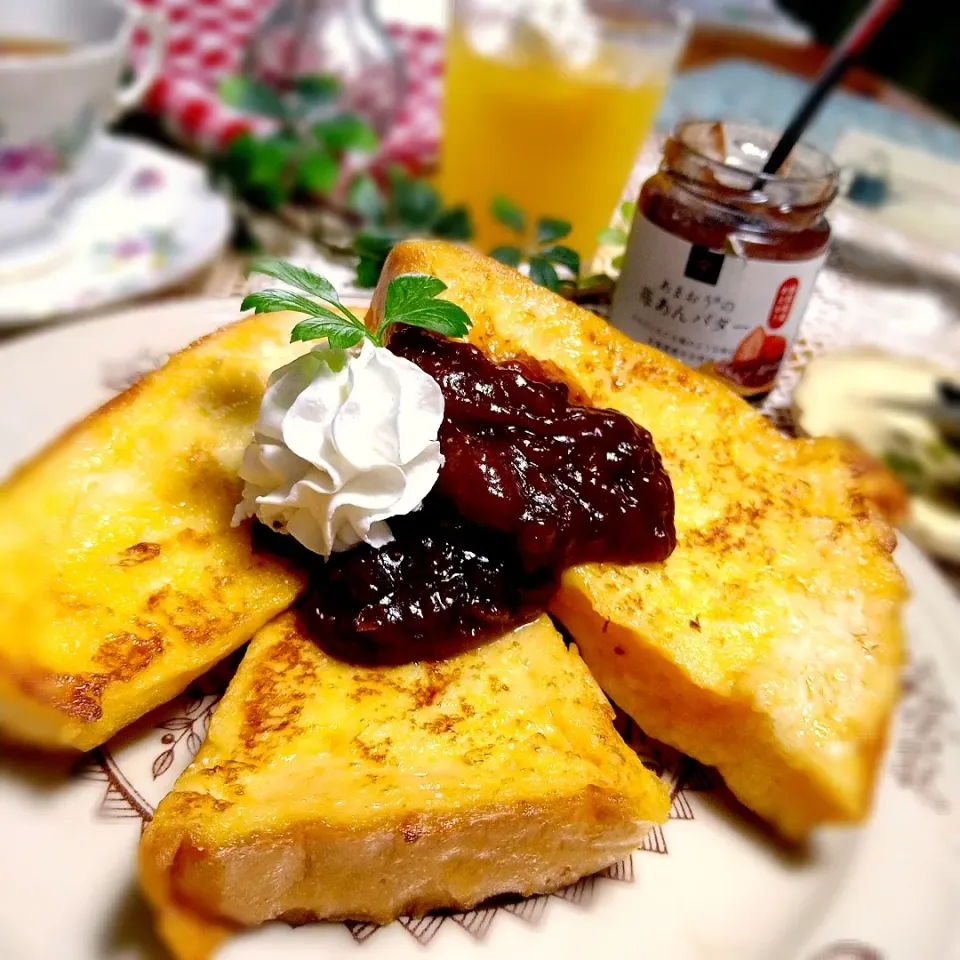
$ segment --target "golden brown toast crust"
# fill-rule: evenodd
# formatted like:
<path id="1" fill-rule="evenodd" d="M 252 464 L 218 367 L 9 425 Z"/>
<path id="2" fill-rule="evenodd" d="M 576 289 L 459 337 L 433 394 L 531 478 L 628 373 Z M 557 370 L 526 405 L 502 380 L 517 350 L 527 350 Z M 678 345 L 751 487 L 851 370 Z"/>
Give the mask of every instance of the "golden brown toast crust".
<path id="1" fill-rule="evenodd" d="M 306 633 L 297 615 L 289 611 L 258 632 L 215 715 L 205 744 L 145 830 L 140 851 L 140 878 L 168 945 L 183 960 L 206 956 L 193 946 L 270 919 L 357 919 L 379 923 L 440 908 L 466 909 L 496 894 L 548 892 L 606 867 L 637 847 L 652 822 L 664 822 L 671 804 L 666 790 L 616 734 L 611 708 L 574 649 L 568 651 L 547 617 L 448 660 L 391 667 L 357 667 L 329 658 Z"/>
<path id="2" fill-rule="evenodd" d="M 549 364 L 595 406 L 617 408 L 651 431 L 675 487 L 678 547 L 666 563 L 621 567 L 591 564 L 567 571 L 553 611 L 575 637 L 585 660 L 603 687 L 648 733 L 719 769 L 740 799 L 791 835 L 801 835 L 820 821 L 861 819 L 869 807 L 876 768 L 897 694 L 902 650 L 900 611 L 906 589 L 891 556 L 896 537 L 869 496 L 872 488 L 855 451 L 832 440 L 789 440 L 722 384 L 622 335 L 598 317 L 533 284 L 508 267 L 439 240 L 398 244 L 389 258 L 370 316 L 378 316 L 386 283 L 399 272 L 435 274 L 450 287 L 444 296 L 461 305 L 474 320 L 469 339 L 497 361 L 527 354 Z"/>
<path id="3" fill-rule="evenodd" d="M 887 466 L 877 460 L 852 441 L 840 438 L 834 438 L 839 449 L 846 448 L 845 458 L 855 479 L 857 488 L 862 494 L 880 513 L 891 527 L 900 526 L 905 520 L 909 512 L 909 494 L 902 482 Z"/>
<path id="4" fill-rule="evenodd" d="M 272 315 L 245 319 L 198 341 L 68 430 L 15 471 L 0 488 L 0 724 L 6 735 L 44 747 L 89 749 L 178 692 L 213 663 L 247 640 L 260 625 L 291 603 L 302 585 L 302 576 L 281 559 L 252 552 L 248 527 L 230 528 L 232 507 L 241 494 L 237 470 L 256 415 L 264 383 L 271 370 L 303 349 L 287 346 L 291 315 Z"/>

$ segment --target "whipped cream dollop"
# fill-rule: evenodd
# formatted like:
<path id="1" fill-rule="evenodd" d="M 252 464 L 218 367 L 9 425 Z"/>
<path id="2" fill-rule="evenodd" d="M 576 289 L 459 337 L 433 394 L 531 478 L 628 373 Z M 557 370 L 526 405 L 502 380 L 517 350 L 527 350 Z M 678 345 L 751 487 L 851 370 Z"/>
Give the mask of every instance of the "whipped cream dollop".
<path id="1" fill-rule="evenodd" d="M 393 540 L 387 520 L 416 510 L 437 480 L 442 461 L 438 436 L 444 413 L 443 395 L 436 380 L 412 363 L 365 339 L 360 347 L 344 350 L 321 345 L 274 372 L 268 381 L 252 441 L 245 452 L 239 476 L 244 480 L 243 497 L 233 516 L 234 525 L 253 515 L 275 530 L 289 534 L 313 552 L 326 556 L 364 542 L 378 548 Z"/>

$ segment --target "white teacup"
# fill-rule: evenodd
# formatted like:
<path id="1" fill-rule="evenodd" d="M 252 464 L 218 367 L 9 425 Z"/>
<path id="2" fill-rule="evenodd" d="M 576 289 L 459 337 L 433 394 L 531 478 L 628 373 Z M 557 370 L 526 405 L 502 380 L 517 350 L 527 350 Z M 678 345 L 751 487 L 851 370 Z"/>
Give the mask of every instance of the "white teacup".
<path id="1" fill-rule="evenodd" d="M 0 40 L 18 39 L 62 45 L 62 50 L 15 52 L 11 55 L 0 54 L 0 256 L 18 253 L 55 232 L 55 228 L 87 152 L 97 133 L 120 111 L 135 105 L 156 76 L 162 59 L 164 23 L 156 14 L 115 0 L 0 0 Z M 150 39 L 139 72 L 127 87 L 120 84 L 134 28 L 144 27 Z"/>

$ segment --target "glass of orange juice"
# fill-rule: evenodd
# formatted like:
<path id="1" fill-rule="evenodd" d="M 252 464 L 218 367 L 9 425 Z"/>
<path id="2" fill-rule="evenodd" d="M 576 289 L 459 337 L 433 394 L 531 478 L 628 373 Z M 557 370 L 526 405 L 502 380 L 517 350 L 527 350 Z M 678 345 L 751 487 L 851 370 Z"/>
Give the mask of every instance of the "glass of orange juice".
<path id="1" fill-rule="evenodd" d="M 574 227 L 566 240 L 585 260 L 595 251 L 597 233 L 608 223 L 644 138 L 648 135 L 686 34 L 685 17 L 655 12 L 671 5 L 648 0 L 454 0 L 448 41 L 442 148 L 439 184 L 447 203 L 468 205 L 475 224 L 475 243 L 484 250 L 517 240 L 489 211 L 493 197 L 506 196 L 527 214 L 528 223 L 544 216 L 569 221 Z"/>

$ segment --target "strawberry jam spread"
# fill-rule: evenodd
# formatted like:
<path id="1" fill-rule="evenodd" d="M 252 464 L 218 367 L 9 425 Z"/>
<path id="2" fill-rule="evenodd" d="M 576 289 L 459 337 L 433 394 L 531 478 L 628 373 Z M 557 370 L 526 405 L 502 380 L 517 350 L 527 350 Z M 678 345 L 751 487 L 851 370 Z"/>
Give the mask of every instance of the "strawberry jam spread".
<path id="1" fill-rule="evenodd" d="M 317 639 L 336 656 L 362 662 L 396 662 L 445 656 L 532 619 L 547 607 L 565 566 L 585 562 L 641 563 L 665 560 L 675 547 L 673 489 L 649 433 L 621 413 L 571 404 L 567 385 L 550 379 L 535 365 L 521 360 L 496 365 L 474 347 L 412 327 L 400 327 L 390 340 L 390 350 L 418 365 L 441 385 L 446 409 L 439 437 L 444 461 L 437 484 L 418 512 L 389 521 L 394 541 L 378 550 L 365 545 L 334 555 L 317 567 L 302 610 Z"/>

